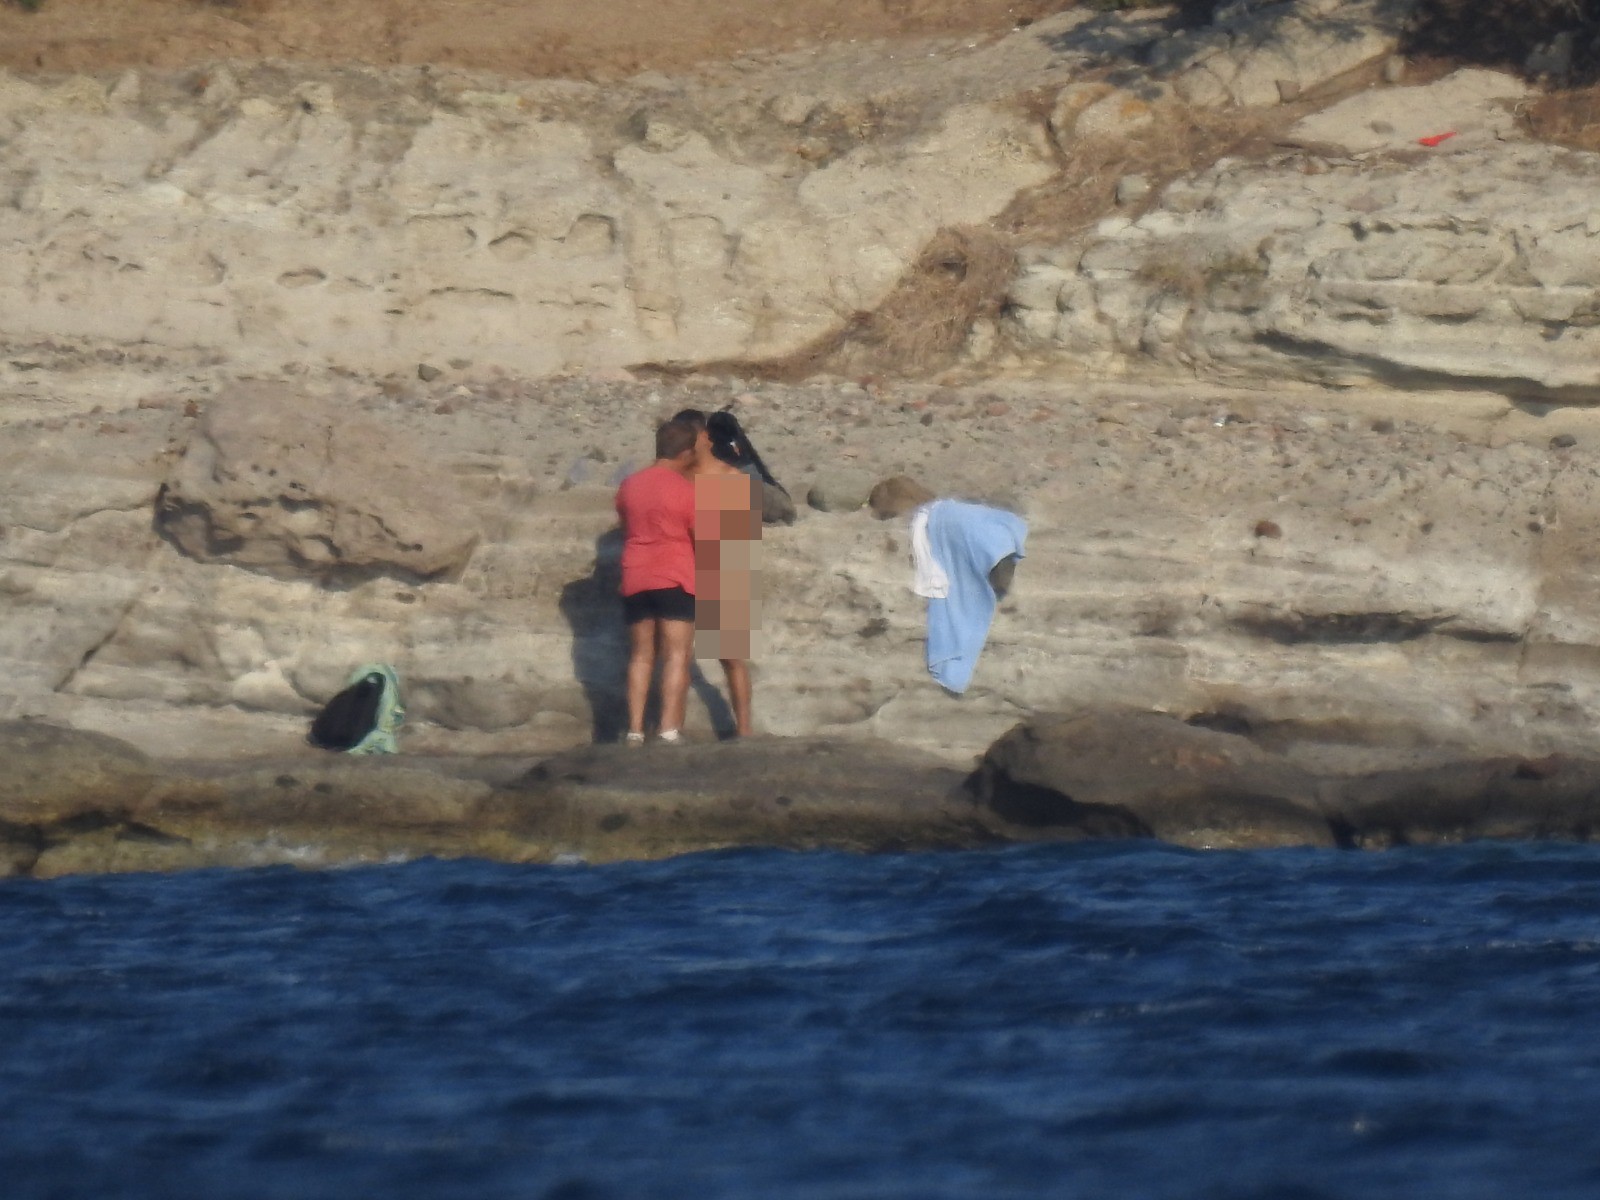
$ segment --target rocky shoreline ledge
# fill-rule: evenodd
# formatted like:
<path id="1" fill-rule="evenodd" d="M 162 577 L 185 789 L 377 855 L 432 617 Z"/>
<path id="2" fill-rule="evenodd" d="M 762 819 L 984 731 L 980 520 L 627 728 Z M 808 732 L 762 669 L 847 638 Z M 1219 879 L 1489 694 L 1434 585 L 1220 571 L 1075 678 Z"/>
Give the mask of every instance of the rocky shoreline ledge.
<path id="1" fill-rule="evenodd" d="M 1588 836 L 1586 798 L 1600 705 L 1600 220 L 1592 216 L 1600 124 L 1554 42 L 1509 57 L 1418 52 L 1414 0 L 1151 6 L 940 7 L 948 18 L 882 43 L 816 27 L 816 45 L 709 39 L 677 66 L 596 75 L 567 52 L 433 64 L 424 48 L 275 59 L 283 14 L 190 12 L 95 2 L 109 20 L 171 42 L 153 57 L 54 0 L 39 14 L 0 2 L 0 231 L 17 263 L 0 288 L 0 718 L 123 740 L 14 750 L 0 808 L 1 870 L 33 873 L 453 854 L 592 861 L 737 844 L 879 848 L 1115 835 L 1208 845 L 1376 845 L 1477 836 Z M 613 491 L 679 407 L 735 410 L 794 501 L 793 519 L 766 530 L 764 649 L 755 667 L 757 742 L 715 745 L 729 718 L 714 685 L 700 679 L 687 728 L 702 744 L 676 759 L 623 760 L 610 750 L 625 662 Z M 1030 523 L 1026 560 L 993 625 L 974 684 L 958 700 L 927 678 L 925 605 L 911 590 L 908 523 L 869 500 L 893 478 L 1017 511 Z M 405 681 L 406 755 L 373 765 L 317 759 L 302 743 L 307 719 L 366 661 L 391 663 Z"/>
<path id="2" fill-rule="evenodd" d="M 314 868 L 464 856 L 519 863 L 600 863 L 741 847 L 872 852 L 954 850 L 1030 842 L 1144 837 L 1202 850 L 1301 846 L 1356 849 L 1494 839 L 1588 840 L 1600 825 L 1600 762 L 1557 755 L 1540 759 L 1464 757 L 1443 746 L 1382 746 L 1245 727 L 1215 728 L 1148 711 L 1084 711 L 1024 721 L 996 742 L 969 773 L 888 743 L 780 737 L 631 750 L 611 744 L 577 748 L 536 762 L 508 757 L 304 758 L 201 763 L 155 760 L 118 738 L 31 721 L 0 723 L 0 878 L 289 865 Z"/>

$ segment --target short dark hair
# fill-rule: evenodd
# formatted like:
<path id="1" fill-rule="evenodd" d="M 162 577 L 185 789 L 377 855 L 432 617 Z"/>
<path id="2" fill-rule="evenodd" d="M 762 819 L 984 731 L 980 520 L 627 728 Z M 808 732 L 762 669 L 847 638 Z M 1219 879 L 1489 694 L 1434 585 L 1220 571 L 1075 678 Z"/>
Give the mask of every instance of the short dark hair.
<path id="1" fill-rule="evenodd" d="M 702 410 L 691 408 L 686 408 L 676 413 L 671 419 L 675 421 L 687 422 L 698 429 L 706 429 L 708 424 L 708 415 Z"/>
<path id="2" fill-rule="evenodd" d="M 656 431 L 655 446 L 657 459 L 675 459 L 684 453 L 694 449 L 700 431 L 692 423 L 674 418 L 661 424 Z"/>

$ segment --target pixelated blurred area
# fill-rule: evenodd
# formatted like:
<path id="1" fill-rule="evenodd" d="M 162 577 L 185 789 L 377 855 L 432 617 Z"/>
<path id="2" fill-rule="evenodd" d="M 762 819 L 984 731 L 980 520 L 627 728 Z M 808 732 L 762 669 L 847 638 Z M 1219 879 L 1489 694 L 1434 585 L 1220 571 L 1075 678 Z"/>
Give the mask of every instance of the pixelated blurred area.
<path id="1" fill-rule="evenodd" d="M 758 481 L 743 472 L 724 474 L 703 474 L 695 477 L 696 515 L 696 542 L 746 540 L 760 540 L 762 499 Z"/>
<path id="2" fill-rule="evenodd" d="M 761 532 L 761 495 L 758 481 L 742 473 L 697 475 L 696 479 L 696 617 L 695 658 L 746 661 L 755 655 L 760 625 L 759 557 Z"/>

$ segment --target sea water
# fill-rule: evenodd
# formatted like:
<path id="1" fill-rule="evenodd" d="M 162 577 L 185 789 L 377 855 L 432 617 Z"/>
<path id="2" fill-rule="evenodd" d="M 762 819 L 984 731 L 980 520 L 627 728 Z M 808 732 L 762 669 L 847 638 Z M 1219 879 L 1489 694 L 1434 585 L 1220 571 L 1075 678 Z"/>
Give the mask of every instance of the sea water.
<path id="1" fill-rule="evenodd" d="M 283 869 L 0 883 L 0 1196 L 115 1197 L 605 1198 L 1274 1197 L 1595 1197 L 1600 1186 L 1600 849 L 1496 844 L 1381 852 L 1189 852 L 1148 844 L 1119 843 L 878 857 L 748 851 L 615 866 L 526 867 L 442 861 L 314 873 Z"/>

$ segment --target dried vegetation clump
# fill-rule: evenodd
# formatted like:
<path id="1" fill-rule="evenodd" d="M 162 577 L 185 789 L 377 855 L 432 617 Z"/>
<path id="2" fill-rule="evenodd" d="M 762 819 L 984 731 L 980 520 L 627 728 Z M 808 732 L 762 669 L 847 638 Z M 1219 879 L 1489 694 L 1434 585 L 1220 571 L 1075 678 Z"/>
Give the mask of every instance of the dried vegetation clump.
<path id="1" fill-rule="evenodd" d="M 757 363 L 720 364 L 725 367 L 776 379 L 799 379 L 823 371 L 846 374 L 873 373 L 921 375 L 952 364 L 979 319 L 997 316 L 1015 267 L 1015 239 L 987 227 L 966 225 L 940 229 L 877 309 L 846 314 L 840 328 L 793 355 Z"/>

